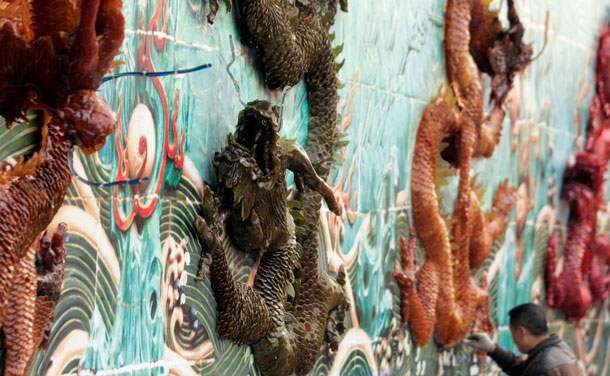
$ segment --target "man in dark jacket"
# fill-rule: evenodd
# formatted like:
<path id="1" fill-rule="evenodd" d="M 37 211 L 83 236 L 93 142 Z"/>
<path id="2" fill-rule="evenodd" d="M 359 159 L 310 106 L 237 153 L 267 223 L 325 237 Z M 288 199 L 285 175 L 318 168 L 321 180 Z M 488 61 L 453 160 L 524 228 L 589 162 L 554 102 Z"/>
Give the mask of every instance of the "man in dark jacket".
<path id="1" fill-rule="evenodd" d="M 509 327 L 515 344 L 521 353 L 527 354 L 526 358 L 518 357 L 511 352 L 493 343 L 487 333 L 476 333 L 467 338 L 464 342 L 473 347 L 488 354 L 508 376 L 532 376 L 537 375 L 570 376 L 582 375 L 576 357 L 570 347 L 555 334 L 549 334 L 546 316 L 543 307 L 532 303 L 525 303 L 514 308 L 509 312 L 510 320 Z"/>

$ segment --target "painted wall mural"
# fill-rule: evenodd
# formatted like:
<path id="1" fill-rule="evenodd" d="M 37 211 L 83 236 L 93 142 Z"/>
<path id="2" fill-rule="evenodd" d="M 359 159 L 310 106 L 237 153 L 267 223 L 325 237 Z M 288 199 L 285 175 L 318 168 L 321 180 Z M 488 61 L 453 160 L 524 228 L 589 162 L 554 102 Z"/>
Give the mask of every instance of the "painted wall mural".
<path id="1" fill-rule="evenodd" d="M 305 145 L 310 118 L 305 83 L 303 79 L 282 97 L 282 90 L 268 90 L 252 47 L 247 46 L 237 25 L 236 8 L 230 12 L 217 0 L 142 0 L 124 2 L 125 37 L 114 73 L 133 71 L 160 72 L 212 64 L 209 69 L 161 77 L 121 77 L 103 83 L 99 92 L 117 113 L 117 126 L 102 149 L 88 156 L 76 151 L 73 161 L 76 172 L 90 181 L 103 182 L 149 177 L 148 181 L 111 187 L 89 185 L 73 176 L 66 198 L 50 226 L 67 223 L 64 281 L 47 350 L 36 353 L 29 375 L 96 374 L 171 375 L 260 375 L 251 347 L 220 339 L 216 331 L 217 309 L 209 278 L 197 279 L 201 253 L 194 223 L 205 197 L 205 184 L 217 185 L 212 155 L 226 147 L 226 135 L 234 131 L 244 101 L 265 100 L 278 105 L 284 101 L 281 135 Z M 347 12 L 336 12 L 330 38 L 340 69 L 336 127 L 341 136 L 337 160 L 326 181 L 343 211 L 340 217 L 323 206 L 320 213 L 318 269 L 334 278 L 345 267 L 346 327 L 335 351 L 327 344 L 318 354 L 311 375 L 452 375 L 501 374 L 497 368 L 464 345 L 443 349 L 434 340 L 419 348 L 410 329 L 402 324 L 399 287 L 393 272 L 401 264 L 401 239 L 409 240 L 413 221 L 411 193 L 412 164 L 418 126 L 425 110 L 446 82 L 443 43 L 444 0 L 383 1 L 351 0 Z M 491 157 L 472 160 L 471 175 L 484 212 L 491 209 L 495 190 L 506 178 L 516 189 L 517 200 L 505 232 L 492 244 L 490 254 L 472 276 L 477 282 L 486 273 L 490 315 L 496 330 L 493 338 L 513 350 L 508 325 L 508 312 L 514 305 L 529 301 L 546 302 L 545 263 L 549 234 L 556 233 L 559 265 L 567 232 L 569 207 L 560 197 L 564 172 L 570 156 L 584 150 L 590 103 L 595 92 L 595 60 L 598 39 L 610 2 L 594 0 L 570 2 L 515 0 L 525 31 L 523 39 L 537 53 L 549 37 L 544 53 L 515 78 L 513 89 L 508 94 L 502 136 Z M 590 374 L 604 375 L 610 373 L 610 315 L 607 302 L 597 301 L 578 323 L 569 322 L 564 311 L 548 309 L 552 330 L 560 332 L 578 353 L 583 368 Z M 0 126 L 0 159 L 31 153 L 38 121 L 33 114 L 30 123 L 7 129 Z M 222 243 L 233 278 L 251 286 L 258 267 L 256 255 L 243 252 L 229 236 Z M 460 178 L 443 176 L 441 214 L 451 213 Z M 597 231 L 610 233 L 609 209 L 598 212 Z M 483 75 L 483 99 L 490 96 L 491 80 Z M 416 243 L 414 257 L 422 264 L 425 251 Z M 218 8 L 213 24 L 207 23 L 210 5 Z M 226 71 L 232 59 L 231 38 L 235 41 L 235 62 Z M 288 172 L 286 180 L 290 186 L 295 178 Z M 497 9 L 502 1 L 493 1 L 491 7 Z M 549 11 L 548 32 L 544 24 Z"/>

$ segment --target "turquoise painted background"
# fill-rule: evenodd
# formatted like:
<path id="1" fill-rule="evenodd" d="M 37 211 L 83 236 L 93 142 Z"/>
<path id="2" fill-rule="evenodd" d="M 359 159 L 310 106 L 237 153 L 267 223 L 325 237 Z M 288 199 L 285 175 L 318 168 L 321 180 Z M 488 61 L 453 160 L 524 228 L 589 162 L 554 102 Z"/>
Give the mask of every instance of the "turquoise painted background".
<path id="1" fill-rule="evenodd" d="M 231 57 L 229 37 L 235 38 L 237 61 L 231 66 L 244 100 L 266 99 L 279 103 L 280 93 L 267 91 L 254 67 L 252 54 L 240 41 L 233 14 L 222 9 L 214 25 L 207 24 L 208 0 L 125 0 L 126 35 L 119 59 L 126 62 L 115 71 L 163 71 L 212 63 L 212 68 L 191 74 L 153 79 L 126 77 L 103 84 L 102 93 L 119 115 L 118 128 L 98 154 L 75 157 L 77 171 L 95 181 L 110 181 L 137 174 L 141 169 L 152 180 L 137 186 L 114 188 L 89 187 L 75 180 L 55 221 L 66 221 L 70 226 L 65 282 L 48 351 L 37 353 L 30 375 L 90 374 L 163 375 L 258 375 L 249 348 L 219 339 L 215 333 L 216 311 L 209 281 L 199 282 L 194 279 L 200 251 L 191 224 L 198 209 L 204 182 L 215 183 L 211 155 L 223 147 L 226 134 L 233 130 L 242 105 L 225 68 Z M 399 289 L 391 272 L 398 261 L 400 237 L 409 235 L 411 162 L 414 139 L 421 115 L 445 81 L 442 51 L 443 0 L 350 0 L 348 13 L 337 14 L 334 44 L 344 46 L 337 60 L 346 60 L 340 72 L 339 125 L 347 134 L 348 146 L 342 150 L 344 161 L 334 169 L 330 183 L 342 197 L 345 215 L 339 219 L 323 211 L 321 228 L 323 267 L 332 269 L 345 264 L 349 273 L 350 324 L 337 353 L 323 349 L 312 374 L 373 375 L 500 374 L 496 368 L 461 346 L 446 351 L 433 343 L 420 349 L 411 341 L 408 329 L 400 326 Z M 557 223 L 565 223 L 567 211 L 559 200 L 563 170 L 569 157 L 582 142 L 593 86 L 593 64 L 598 33 L 610 9 L 610 1 L 515 1 L 534 51 L 542 49 L 546 11 L 551 12 L 546 51 L 517 78 L 510 100 L 501 141 L 491 158 L 475 162 L 472 169 L 486 190 L 484 208 L 489 208 L 495 187 L 507 177 L 519 190 L 519 202 L 505 234 L 493 245 L 492 254 L 478 273 L 487 269 L 490 281 L 490 311 L 498 327 L 497 339 L 503 346 L 512 347 L 506 314 L 513 305 L 528 301 L 544 302 L 543 270 L 547 236 Z M 605 305 L 596 305 L 578 326 L 566 323 L 562 312 L 548 311 L 553 325 L 577 351 L 584 369 L 598 375 L 608 375 L 610 316 Z M 305 143 L 308 115 L 304 86 L 302 82 L 287 94 L 282 132 Z M 251 277 L 252 257 L 235 250 L 228 240 L 225 245 L 235 277 L 245 282 Z M 15 128 L 0 135 L 3 144 L 17 134 L 27 140 L 28 132 Z M 449 210 L 456 181 L 443 188 L 445 210 Z M 601 231 L 610 232 L 607 213 L 600 213 Z M 20 152 L 10 149 L 3 156 Z"/>

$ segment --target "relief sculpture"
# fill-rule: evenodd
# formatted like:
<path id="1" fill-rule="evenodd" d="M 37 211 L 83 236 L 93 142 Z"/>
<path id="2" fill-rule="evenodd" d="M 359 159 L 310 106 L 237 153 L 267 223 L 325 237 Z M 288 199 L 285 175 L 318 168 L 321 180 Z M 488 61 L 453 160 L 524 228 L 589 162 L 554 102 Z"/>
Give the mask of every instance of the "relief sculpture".
<path id="1" fill-rule="evenodd" d="M 589 117 L 585 149 L 575 155 L 564 172 L 561 197 L 567 201 L 570 211 L 567 224 L 567 234 L 563 256 L 563 267 L 560 272 L 557 263 L 558 238 L 556 232 L 550 236 L 547 251 L 546 276 L 547 302 L 549 307 L 565 310 L 569 320 L 578 321 L 582 319 L 595 301 L 605 300 L 610 290 L 610 276 L 606 270 L 606 266 L 610 266 L 610 240 L 604 232 L 597 233 L 597 218 L 599 210 L 606 210 L 606 202 L 604 188 L 604 175 L 610 155 L 610 120 L 609 95 L 607 85 L 610 74 L 609 63 L 610 29 L 606 28 L 600 33 L 596 67 L 596 92 L 589 110 Z"/>
<path id="2" fill-rule="evenodd" d="M 486 214 L 481 211 L 480 197 L 472 186 L 470 174 L 471 159 L 475 157 L 490 157 L 499 140 L 505 111 L 504 102 L 515 75 L 526 67 L 531 58 L 531 47 L 522 43 L 523 30 L 512 0 L 507 1 L 510 27 L 503 31 L 497 12 L 490 11 L 488 1 L 472 0 L 447 0 L 444 30 L 445 63 L 449 87 L 428 106 L 421 120 L 417 133 L 413 158 L 411 187 L 414 228 L 427 257 L 420 270 L 414 259 L 414 240 L 409 247 L 403 239 L 403 268 L 395 273 L 402 290 L 403 322 L 409 322 L 418 346 L 425 346 L 433 332 L 438 343 L 450 347 L 460 342 L 470 330 L 473 320 L 477 331 L 493 331 L 493 324 L 487 312 L 488 296 L 484 288 L 477 286 L 471 275 L 471 270 L 479 267 L 488 255 L 492 242 L 501 234 L 516 201 L 516 190 L 505 181 L 496 190 L 491 213 Z M 452 218 L 444 217 L 440 211 L 437 178 L 449 175 L 442 169 L 453 168 L 459 171 L 459 187 Z M 491 98 L 495 105 L 487 118 L 483 120 L 483 99 L 480 72 L 489 74 L 492 79 Z"/>
<path id="3" fill-rule="evenodd" d="M 294 220 L 287 203 L 286 170 L 293 171 L 299 191 L 309 190 L 319 193 L 337 215 L 341 213 L 332 191 L 315 172 L 303 148 L 297 142 L 279 137 L 280 108 L 266 101 L 252 102 L 240 113 L 235 135 L 229 135 L 226 147 L 214 157 L 218 182 L 217 195 L 213 196 L 208 187 L 204 195 L 203 217 L 198 217 L 195 225 L 204 253 L 199 277 L 204 277 L 208 268 L 218 310 L 217 331 L 221 336 L 242 344 L 251 344 L 254 356 L 261 373 L 270 375 L 305 374 L 312 368 L 327 328 L 327 312 L 340 305 L 337 320 L 341 321 L 344 311 L 344 293 L 341 285 L 346 273 L 340 270 L 337 283 L 331 280 L 326 289 L 310 289 L 308 284 L 315 281 L 302 280 L 299 287 L 295 282 L 294 271 L 307 273 L 307 265 L 298 263 L 303 251 L 296 237 Z M 222 247 L 221 235 L 224 223 L 227 236 L 242 250 L 261 255 L 253 287 L 234 281 Z M 327 334 L 331 339 L 337 336 L 330 327 Z M 294 293 L 288 294 L 290 288 Z"/>
<path id="4" fill-rule="evenodd" d="M 34 266 L 36 243 L 62 204 L 72 176 L 69 165 L 69 150 L 73 143 L 87 153 L 99 150 L 103 145 L 107 136 L 115 130 L 115 113 L 97 91 L 103 76 L 111 66 L 123 39 L 124 22 L 121 1 L 105 0 L 84 0 L 77 6 L 61 1 L 34 1 L 29 2 L 15 1 L 4 2 L 0 11 L 0 45 L 3 51 L 0 61 L 0 116 L 4 117 L 8 127 L 23 120 L 28 110 L 38 110 L 41 129 L 40 149 L 26 161 L 22 159 L 14 164 L 4 163 L 0 175 L 0 323 L 5 335 L 7 375 L 24 375 L 34 352 L 41 342 L 44 330 L 34 333 L 38 338 L 32 338 L 32 327 L 40 326 L 44 329 L 52 311 L 52 306 L 39 304 L 40 298 L 36 300 L 36 270 Z M 64 273 L 50 273 L 55 277 L 61 277 Z"/>
<path id="5" fill-rule="evenodd" d="M 318 230 L 322 196 L 332 211 L 341 214 L 331 189 L 324 182 L 333 166 L 339 141 L 336 124 L 338 99 L 335 55 L 329 32 L 339 5 L 343 11 L 347 11 L 347 1 L 310 1 L 280 2 L 265 0 L 238 0 L 237 12 L 245 33 L 244 37 L 259 55 L 263 65 L 265 86 L 273 90 L 296 85 L 304 76 L 309 108 L 307 143 L 304 150 L 294 142 L 280 141 L 275 152 L 274 130 L 267 125 L 268 147 L 264 148 L 259 129 L 246 125 L 256 119 L 265 119 L 265 124 L 279 121 L 278 109 L 265 102 L 253 102 L 241 113 L 235 140 L 250 147 L 255 146 L 253 158 L 263 163 L 264 169 L 271 169 L 270 178 L 264 178 L 267 173 L 250 172 L 251 179 L 260 181 L 259 194 L 248 195 L 237 181 L 223 180 L 232 175 L 222 160 L 237 162 L 236 148 L 229 147 L 219 155 L 218 177 L 220 198 L 229 187 L 235 203 L 243 197 L 240 216 L 230 215 L 227 220 L 227 234 L 246 240 L 245 248 L 260 251 L 261 247 L 275 250 L 264 254 L 258 269 L 253 291 L 243 292 L 256 310 L 256 325 L 250 321 L 246 333 L 233 335 L 238 341 L 252 343 L 257 363 L 263 374 L 306 374 L 313 367 L 325 337 L 336 350 L 339 334 L 344 330 L 343 317 L 348 305 L 342 286 L 346 277 L 343 269 L 339 269 L 336 281 L 318 268 L 319 237 Z M 297 209 L 293 219 L 285 210 L 286 187 L 283 175 L 287 168 L 295 172 L 295 183 L 298 189 L 291 201 Z M 256 226 L 244 226 L 244 222 L 260 202 L 277 202 L 268 208 L 277 211 L 274 216 L 256 214 L 251 220 Z M 203 245 L 209 242 L 211 232 L 205 230 L 210 223 L 199 220 L 197 225 Z M 219 273 L 214 258 L 210 267 L 212 282 Z M 286 288 L 291 277 L 294 296 L 287 299 Z M 224 306 L 230 299 L 223 298 L 224 303 L 218 302 L 220 317 Z M 253 162 L 249 162 L 248 170 L 257 171 Z M 209 17 L 219 8 L 216 2 Z M 216 233 L 220 233 L 219 224 L 214 226 Z M 233 323 L 231 330 L 240 331 Z M 219 293 L 215 288 L 215 294 L 219 302 Z M 219 332 L 224 325 L 221 318 Z"/>

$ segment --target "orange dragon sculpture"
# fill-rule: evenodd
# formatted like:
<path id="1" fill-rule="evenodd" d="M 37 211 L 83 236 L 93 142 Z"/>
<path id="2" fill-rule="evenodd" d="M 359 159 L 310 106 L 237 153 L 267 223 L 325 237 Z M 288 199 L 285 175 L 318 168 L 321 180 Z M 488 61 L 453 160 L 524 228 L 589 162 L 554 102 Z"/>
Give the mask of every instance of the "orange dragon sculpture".
<path id="1" fill-rule="evenodd" d="M 97 92 L 103 76 L 110 68 L 124 37 L 124 23 L 121 0 L 7 0 L 0 8 L 0 113 L 9 127 L 24 118 L 28 109 L 36 109 L 40 113 L 42 138 L 39 151 L 25 161 L 21 160 L 14 165 L 4 163 L 0 172 L 0 327 L 4 333 L 5 375 L 24 375 L 38 346 L 44 347 L 47 328 L 61 285 L 65 257 L 59 244 L 63 237 L 63 226 L 54 236 L 53 247 L 48 239 L 39 245 L 41 235 L 61 205 L 70 182 L 69 153 L 70 145 L 75 144 L 88 154 L 103 147 L 106 136 L 114 131 L 116 119 L 115 113 Z M 37 271 L 34 262 L 36 248 L 47 249 L 39 256 L 54 264 Z"/>
<path id="2" fill-rule="evenodd" d="M 473 157 L 490 157 L 499 140 L 505 111 L 504 102 L 516 73 L 524 69 L 531 60 L 531 47 L 522 43 L 523 30 L 512 0 L 508 0 L 508 18 L 511 26 L 505 31 L 497 17 L 498 11 L 489 10 L 489 0 L 447 0 L 444 30 L 444 46 L 446 70 L 450 90 L 440 94 L 426 110 L 420 122 L 415 143 L 411 189 L 414 227 L 427 257 L 420 271 L 414 257 L 415 238 L 412 234 L 410 247 L 402 238 L 402 268 L 395 271 L 402 293 L 402 306 L 403 322 L 409 322 L 418 346 L 425 346 L 433 332 L 438 343 L 448 347 L 459 343 L 469 331 L 474 319 L 476 330 L 492 331 L 493 326 L 487 310 L 488 297 L 484 286 L 478 287 L 471 276 L 471 270 L 479 267 L 488 255 L 493 241 L 501 234 L 516 201 L 516 190 L 505 181 L 496 190 L 492 212 L 486 215 L 482 212 L 478 196 L 471 187 L 470 164 Z M 438 155 L 459 171 L 459 188 L 452 219 L 446 222 L 440 211 L 436 180 Z M 480 71 L 492 77 L 492 98 L 494 106 L 487 118 L 483 120 L 483 101 Z"/>

